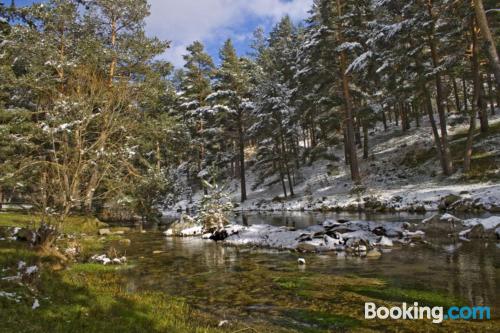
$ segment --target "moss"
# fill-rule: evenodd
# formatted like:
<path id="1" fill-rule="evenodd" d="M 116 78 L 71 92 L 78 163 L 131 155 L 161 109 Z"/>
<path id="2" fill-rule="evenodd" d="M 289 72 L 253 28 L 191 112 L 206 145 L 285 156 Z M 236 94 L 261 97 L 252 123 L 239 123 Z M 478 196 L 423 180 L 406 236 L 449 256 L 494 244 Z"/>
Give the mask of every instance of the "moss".
<path id="1" fill-rule="evenodd" d="M 303 332 L 314 332 L 327 330 L 344 331 L 355 327 L 360 326 L 361 322 L 354 318 L 348 316 L 309 310 L 305 309 L 295 309 L 284 312 L 289 317 L 305 326 L 300 330 Z"/>
<path id="2" fill-rule="evenodd" d="M 108 226 L 106 224 L 93 217 L 83 216 L 69 216 L 62 226 L 62 232 L 67 233 L 96 233 L 98 229 Z M 5 227 L 15 227 L 32 228 L 38 226 L 42 218 L 38 215 L 9 212 L 0 212 L 0 226 Z"/>
<path id="3" fill-rule="evenodd" d="M 31 263 L 37 262 L 42 267 L 39 279 L 25 284 L 21 284 L 0 280 L 0 291 L 14 292 L 22 298 L 19 303 L 0 296 L 0 321 L 2 325 L 1 332 L 34 332 L 146 332 L 223 332 L 224 330 L 216 328 L 217 319 L 191 309 L 184 301 L 160 292 L 127 291 L 124 275 L 120 273 L 127 266 L 105 266 L 94 264 L 76 264 L 65 270 L 56 272 L 50 270 L 44 263 L 51 258 L 42 258 L 26 248 L 16 248 L 19 244 L 15 242 L 0 245 L 0 262 L 3 267 L 9 267 L 2 275 L 14 271 L 18 261 L 22 260 Z M 35 298 L 39 300 L 40 308 L 33 310 L 32 305 Z"/>

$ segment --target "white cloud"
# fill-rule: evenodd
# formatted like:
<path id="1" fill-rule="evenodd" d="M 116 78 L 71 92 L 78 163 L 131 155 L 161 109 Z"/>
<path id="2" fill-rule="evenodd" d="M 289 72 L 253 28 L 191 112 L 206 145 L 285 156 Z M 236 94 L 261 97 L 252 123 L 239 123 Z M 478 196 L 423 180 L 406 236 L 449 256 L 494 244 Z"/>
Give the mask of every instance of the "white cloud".
<path id="1" fill-rule="evenodd" d="M 313 0 L 149 0 L 151 7 L 151 15 L 147 20 L 147 29 L 148 33 L 173 42 L 165 57 L 179 67 L 183 64 L 182 56 L 185 52 L 185 47 L 195 40 L 200 40 L 204 42 L 209 42 L 215 39 L 224 39 L 231 36 L 241 36 L 241 34 L 235 34 L 234 30 L 247 23 L 249 18 L 257 20 L 271 20 L 275 22 L 288 13 L 295 20 L 305 18 Z"/>

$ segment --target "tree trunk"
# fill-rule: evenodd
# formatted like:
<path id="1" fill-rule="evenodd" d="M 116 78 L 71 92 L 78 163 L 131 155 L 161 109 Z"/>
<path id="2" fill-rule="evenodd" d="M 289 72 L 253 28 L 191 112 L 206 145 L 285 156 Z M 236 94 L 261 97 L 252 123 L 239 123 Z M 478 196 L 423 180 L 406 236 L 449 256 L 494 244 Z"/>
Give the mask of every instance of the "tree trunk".
<path id="1" fill-rule="evenodd" d="M 238 138 L 239 152 L 240 174 L 241 197 L 241 202 L 245 202 L 247 198 L 246 187 L 245 163 L 244 146 L 245 142 L 244 141 L 244 133 L 242 115 L 240 111 L 238 118 Z"/>
<path id="2" fill-rule="evenodd" d="M 387 120 L 386 115 L 384 111 L 382 111 L 382 120 L 384 128 L 384 131 L 387 131 L 388 129 L 387 124 Z"/>
<path id="3" fill-rule="evenodd" d="M 113 16 L 111 23 L 111 33 L 112 59 L 110 67 L 109 74 L 108 82 L 110 86 L 112 85 L 115 73 L 117 62 L 116 47 L 117 27 L 117 23 L 115 18 Z"/>
<path id="4" fill-rule="evenodd" d="M 357 184 L 361 184 L 361 178 L 359 170 L 357 154 L 355 143 L 354 123 L 352 103 L 349 84 L 349 78 L 346 73 L 347 65 L 347 57 L 345 51 L 341 51 L 340 56 L 340 68 L 343 91 L 345 114 L 345 120 L 346 124 L 350 163 L 351 179 Z M 339 44 L 342 44 L 343 40 L 341 24 L 339 22 L 338 31 L 338 38 Z M 341 4 L 341 0 L 337 0 L 337 13 L 340 19 L 342 15 Z"/>
<path id="5" fill-rule="evenodd" d="M 439 134 L 438 130 L 434 116 L 434 113 L 430 94 L 427 88 L 424 83 L 422 88 L 424 93 L 425 101 L 425 107 L 427 111 L 433 134 L 438 157 L 443 171 L 443 173 L 446 168 L 446 163 L 443 157 L 442 143 Z"/>
<path id="6" fill-rule="evenodd" d="M 467 138 L 463 166 L 464 172 L 470 171 L 473 145 L 473 141 L 474 133 L 476 125 L 476 108 L 480 102 L 480 87 L 481 83 L 479 69 L 478 51 L 477 38 L 477 30 L 474 23 L 475 19 L 472 19 L 471 27 L 472 43 L 472 54 L 471 61 L 473 78 L 474 90 L 472 104 L 471 103 L 470 122 L 469 129 Z"/>
<path id="7" fill-rule="evenodd" d="M 481 31 L 483 37 L 487 44 L 488 53 L 491 67 L 493 71 L 496 81 L 497 88 L 500 88 L 500 60 L 497 51 L 495 40 L 492 35 L 487 19 L 482 0 L 473 0 L 476 20 L 477 24 Z"/>
<path id="8" fill-rule="evenodd" d="M 495 99 L 493 91 L 493 86 L 491 78 L 491 76 L 488 72 L 486 75 L 487 79 L 488 89 L 488 93 L 489 97 L 488 99 L 490 104 L 490 111 L 492 116 L 495 115 Z"/>
<path id="9" fill-rule="evenodd" d="M 458 89 L 455 77 L 451 76 L 450 78 L 452 81 L 453 88 L 455 101 L 456 110 L 460 113 L 461 112 L 461 108 L 459 96 Z"/>
<path id="10" fill-rule="evenodd" d="M 363 159 L 368 159 L 369 155 L 369 139 L 368 137 L 369 133 L 367 123 L 363 124 Z"/>
<path id="11" fill-rule="evenodd" d="M 468 113 L 468 107 L 467 92 L 467 88 L 466 83 L 465 74 L 463 74 L 462 79 L 463 96 L 464 106 L 464 112 L 467 113 Z"/>
<path id="12" fill-rule="evenodd" d="M 445 100 L 443 93 L 443 87 L 441 73 L 437 72 L 435 75 L 436 93 L 436 99 L 439 118 L 440 122 L 440 126 L 442 147 L 444 167 L 444 173 L 447 177 L 453 173 L 453 167 L 448 140 L 448 136 L 446 122 L 446 113 L 444 104 Z M 432 23 L 432 30 L 428 37 L 428 42 L 432 58 L 433 66 L 436 70 L 440 66 L 440 62 L 434 37 L 434 21 Z M 434 20 L 434 16 L 432 9 L 432 2 L 428 2 L 428 10 L 430 17 Z"/>

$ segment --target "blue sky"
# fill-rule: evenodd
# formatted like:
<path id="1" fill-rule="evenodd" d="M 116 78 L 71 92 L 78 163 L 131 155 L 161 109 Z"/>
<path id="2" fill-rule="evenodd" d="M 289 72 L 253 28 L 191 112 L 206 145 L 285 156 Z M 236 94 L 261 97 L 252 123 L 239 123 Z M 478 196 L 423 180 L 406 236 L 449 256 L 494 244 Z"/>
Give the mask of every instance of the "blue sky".
<path id="1" fill-rule="evenodd" d="M 253 32 L 258 26 L 262 26 L 266 32 L 283 16 L 288 14 L 297 22 L 305 18 L 312 5 L 312 0 L 148 0 L 151 6 L 151 15 L 147 20 L 146 30 L 149 35 L 172 41 L 171 49 L 165 53 L 165 58 L 178 66 L 183 66 L 182 56 L 185 52 L 185 47 L 195 40 L 200 40 L 205 44 L 209 53 L 218 61 L 218 50 L 227 38 L 232 39 L 240 55 L 246 54 Z M 41 1 L 25 0 L 15 0 L 18 6 Z M 3 0 L 7 5 L 11 1 Z"/>

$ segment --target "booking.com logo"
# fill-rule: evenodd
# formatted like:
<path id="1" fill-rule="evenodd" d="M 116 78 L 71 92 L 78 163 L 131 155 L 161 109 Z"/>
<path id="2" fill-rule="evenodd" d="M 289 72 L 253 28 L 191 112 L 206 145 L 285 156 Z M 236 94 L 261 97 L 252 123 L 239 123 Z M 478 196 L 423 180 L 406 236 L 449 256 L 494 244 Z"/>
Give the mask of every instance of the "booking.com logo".
<path id="1" fill-rule="evenodd" d="M 425 306 L 420 306 L 417 301 L 410 305 L 404 303 L 400 306 L 389 307 L 378 306 L 374 303 L 368 302 L 365 305 L 365 319 L 382 319 L 405 320 L 418 320 L 427 319 L 432 320 L 433 323 L 440 323 L 445 320 L 490 320 L 491 318 L 490 307 L 477 306 L 473 307 L 465 306 L 460 307 L 456 306 L 452 306 L 446 310 L 442 307 L 437 306 L 433 307 Z"/>

